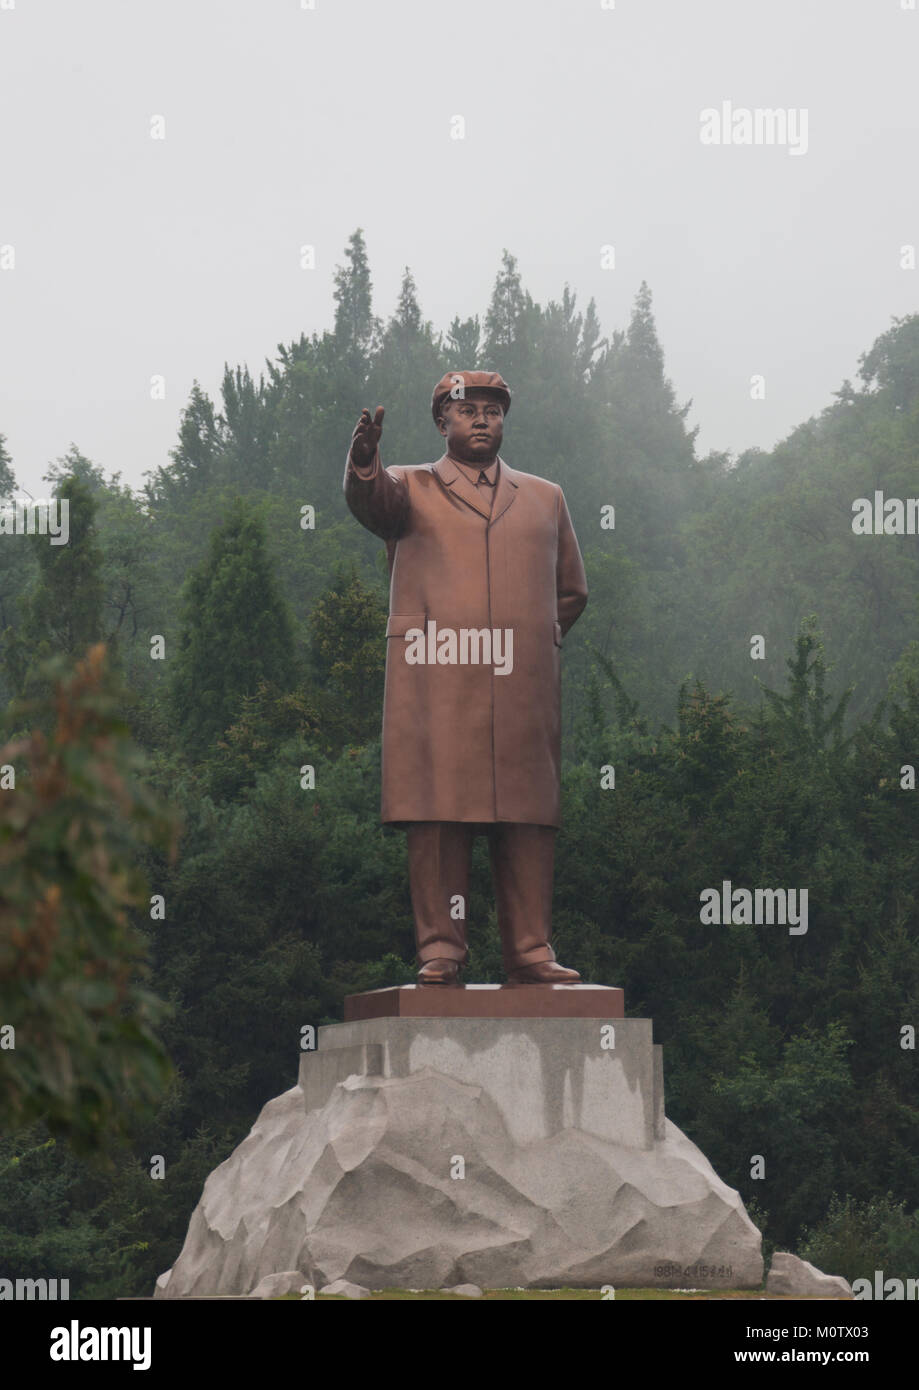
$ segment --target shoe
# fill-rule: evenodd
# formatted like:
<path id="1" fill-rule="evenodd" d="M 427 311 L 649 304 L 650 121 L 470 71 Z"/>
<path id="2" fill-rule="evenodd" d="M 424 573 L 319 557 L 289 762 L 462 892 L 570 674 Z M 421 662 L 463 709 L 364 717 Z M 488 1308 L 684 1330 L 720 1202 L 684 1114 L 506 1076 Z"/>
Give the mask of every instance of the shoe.
<path id="1" fill-rule="evenodd" d="M 553 961 L 540 961 L 508 972 L 508 983 L 513 984 L 574 984 L 580 982 L 581 978 L 578 972 Z"/>
<path id="2" fill-rule="evenodd" d="M 437 958 L 425 963 L 418 972 L 417 979 L 418 986 L 427 986 L 454 987 L 459 985 L 460 962 L 451 959 Z"/>

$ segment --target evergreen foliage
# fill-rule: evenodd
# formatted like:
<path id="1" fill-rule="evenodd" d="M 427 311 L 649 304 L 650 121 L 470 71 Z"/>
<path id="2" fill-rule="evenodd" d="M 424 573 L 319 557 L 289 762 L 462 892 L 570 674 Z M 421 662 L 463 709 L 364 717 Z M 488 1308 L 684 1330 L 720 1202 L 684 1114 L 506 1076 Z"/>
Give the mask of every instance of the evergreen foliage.
<path id="1" fill-rule="evenodd" d="M 623 986 L 630 1014 L 651 1017 L 665 1050 L 667 1109 L 762 1221 L 769 1246 L 795 1249 L 836 1274 L 915 1278 L 919 1215 L 919 1076 L 905 1029 L 919 1026 L 919 798 L 904 775 L 919 751 L 919 555 L 915 537 L 852 533 L 854 498 L 914 495 L 919 423 L 919 314 L 897 320 L 862 357 L 857 381 L 770 451 L 702 455 L 667 374 L 647 284 L 640 287 L 629 323 L 603 339 L 593 301 L 580 310 L 570 288 L 542 307 L 530 298 L 514 257 L 505 250 L 486 312 L 433 329 L 407 267 L 392 318 L 375 318 L 368 249 L 356 230 L 335 279 L 333 328 L 282 345 L 260 373 L 226 365 L 217 401 L 194 383 L 171 456 L 137 495 L 72 449 L 48 476 L 71 497 L 72 546 L 53 549 L 44 538 L 0 537 L 3 698 L 50 690 L 43 656 L 58 652 L 84 725 L 53 734 L 52 707 L 8 715 L 19 749 L 0 758 L 33 764 L 27 793 L 0 791 L 0 921 L 4 922 L 0 1023 L 38 1009 L 51 1058 L 55 1038 L 91 1061 L 87 1094 L 11 1066 L 2 1050 L 6 1126 L 0 1141 L 0 1275 L 71 1277 L 77 1298 L 146 1292 L 175 1257 L 205 1176 L 246 1134 L 263 1103 L 293 1084 L 302 1027 L 339 1019 L 345 993 L 413 979 L 413 938 L 403 836 L 379 826 L 380 718 L 388 579 L 384 549 L 347 515 L 341 489 L 347 443 L 361 407 L 387 406 L 384 463 L 432 461 L 443 447 L 429 415 L 432 384 L 449 368 L 500 369 L 514 393 L 502 454 L 511 464 L 562 483 L 585 557 L 591 602 L 565 643 L 563 825 L 557 852 L 555 938 L 559 956 L 590 979 Z M 735 886 L 808 889 L 809 928 L 703 924 L 699 894 L 728 880 Z M 502 979 L 486 852 L 477 845 L 471 887 L 472 975 Z M 145 770 L 122 763 L 91 644 L 103 638 L 136 694 L 111 698 L 150 758 Z M 110 1091 L 117 1077 L 160 1101 L 116 1140 Z M 184 825 L 177 858 L 144 831 L 146 798 L 170 802 Z M 132 859 L 166 903 L 165 919 L 152 924 L 120 875 Z M 55 1012 L 20 988 L 23 969 L 54 973 Z M 62 1141 L 67 1135 L 109 1158 L 106 1177 Z M 12 462 L 0 438 L 0 496 L 12 487 Z M 156 1047 L 163 1046 L 175 1068 L 167 1088 Z M 164 1180 L 149 1177 L 150 1155 L 166 1158 Z M 150 660 L 153 636 L 165 638 L 166 661 Z M 765 660 L 751 660 L 752 636 L 765 637 Z M 48 956 L 51 928 L 67 946 Z M 66 817 L 86 833 L 68 840 Z"/>

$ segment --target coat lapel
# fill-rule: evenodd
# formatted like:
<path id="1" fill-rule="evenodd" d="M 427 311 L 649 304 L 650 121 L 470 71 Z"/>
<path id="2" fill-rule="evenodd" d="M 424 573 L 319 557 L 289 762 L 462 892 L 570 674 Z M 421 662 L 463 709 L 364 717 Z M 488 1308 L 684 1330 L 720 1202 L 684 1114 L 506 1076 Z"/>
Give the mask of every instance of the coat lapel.
<path id="1" fill-rule="evenodd" d="M 498 479 L 494 501 L 491 511 L 477 489 L 469 480 L 466 473 L 445 453 L 433 466 L 435 472 L 445 487 L 480 514 L 488 523 L 493 523 L 513 502 L 517 486 L 513 472 L 499 456 Z"/>
<path id="2" fill-rule="evenodd" d="M 499 465 L 497 486 L 490 518 L 490 524 L 494 524 L 501 515 L 514 501 L 518 485 L 515 470 L 510 469 L 499 455 Z"/>

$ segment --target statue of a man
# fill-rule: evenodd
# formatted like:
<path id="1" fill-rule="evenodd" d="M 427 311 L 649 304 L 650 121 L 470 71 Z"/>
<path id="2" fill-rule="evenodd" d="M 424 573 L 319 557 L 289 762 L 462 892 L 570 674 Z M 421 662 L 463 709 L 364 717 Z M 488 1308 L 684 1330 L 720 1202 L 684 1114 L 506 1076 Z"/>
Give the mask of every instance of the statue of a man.
<path id="1" fill-rule="evenodd" d="M 359 522 L 386 541 L 391 579 L 382 740 L 382 822 L 406 828 L 420 985 L 454 986 L 468 957 L 466 923 L 472 842 L 476 833 L 488 836 L 504 963 L 510 983 L 577 983 L 579 974 L 557 963 L 550 941 L 555 834 L 560 820 L 560 654 L 563 637 L 587 604 L 583 561 L 560 486 L 510 467 L 499 454 L 511 392 L 497 372 L 448 372 L 433 390 L 432 411 L 446 448 L 438 462 L 383 468 L 379 448 L 384 409 L 364 410 L 352 436 L 344 477 L 345 500 Z"/>

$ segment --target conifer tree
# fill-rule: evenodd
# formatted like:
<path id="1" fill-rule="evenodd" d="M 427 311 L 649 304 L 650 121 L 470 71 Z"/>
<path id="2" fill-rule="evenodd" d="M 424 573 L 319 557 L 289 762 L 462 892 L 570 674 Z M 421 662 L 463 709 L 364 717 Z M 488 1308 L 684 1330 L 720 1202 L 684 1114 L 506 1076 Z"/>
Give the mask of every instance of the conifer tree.
<path id="1" fill-rule="evenodd" d="M 532 302 L 529 295 L 523 288 L 516 258 L 504 249 L 502 256 L 501 268 L 497 276 L 486 318 L 486 354 L 491 362 L 517 343 L 521 322 L 527 308 Z"/>
<path id="2" fill-rule="evenodd" d="M 428 409 L 431 386 L 443 373 L 441 336 L 434 333 L 431 323 L 424 318 L 418 298 L 416 283 L 409 267 L 404 268 L 396 310 L 385 326 L 368 380 L 367 394 L 371 409 L 378 403 L 384 404 L 387 414 L 385 457 L 388 462 L 437 457 L 441 449 Z"/>
<path id="3" fill-rule="evenodd" d="M 358 227 L 349 239 L 345 255 L 347 264 L 343 267 L 337 267 L 334 276 L 335 289 L 333 295 L 336 304 L 334 334 L 335 343 L 342 360 L 360 380 L 365 375 L 380 327 L 373 316 L 372 301 L 372 282 L 363 231 Z"/>
<path id="4" fill-rule="evenodd" d="M 14 492 L 16 484 L 12 466 L 12 459 L 6 447 L 6 436 L 0 433 L 0 501 L 9 496 Z"/>
<path id="5" fill-rule="evenodd" d="M 200 752 L 231 724 L 245 695 L 254 695 L 262 680 L 284 691 L 291 689 L 296 671 L 293 622 L 275 581 L 262 520 L 237 497 L 224 522 L 212 534 L 207 556 L 186 582 L 181 639 L 171 689 L 171 710 L 177 722 L 177 735 L 186 746 Z"/>
<path id="6" fill-rule="evenodd" d="M 21 591 L 23 568 L 14 546 L 4 544 L 0 549 L 0 686 L 6 673 L 2 655 L 5 644 L 3 634 L 12 621 L 16 595 Z M 6 437 L 0 433 L 0 508 L 6 499 L 12 498 L 17 486 L 12 466 L 12 459 L 6 447 Z M 0 705 L 4 702 L 0 693 Z"/>
<path id="7" fill-rule="evenodd" d="M 21 601 L 18 626 L 4 634 L 3 657 L 6 677 L 14 694 L 35 695 L 47 687 L 39 671 L 42 663 L 57 655 L 77 659 L 102 638 L 103 585 L 101 576 L 102 556 L 96 533 L 96 502 L 89 484 L 82 476 L 61 476 L 52 494 L 67 506 L 68 543 L 52 545 L 50 536 L 38 534 L 14 539 L 30 546 L 39 571 L 34 584 Z"/>
<path id="8" fill-rule="evenodd" d="M 459 316 L 455 316 L 450 325 L 447 341 L 447 348 L 453 365 L 463 370 L 479 370 L 481 331 L 480 318 L 476 315 L 460 321 Z"/>
<path id="9" fill-rule="evenodd" d="M 191 492 L 199 492 L 214 480 L 215 468 L 222 446 L 221 428 L 213 402 L 194 380 L 187 405 L 183 408 L 179 429 L 179 443 L 169 453 L 172 464 L 158 471 L 154 480 L 147 488 L 148 496 L 152 497 L 165 491 L 183 496 Z"/>

